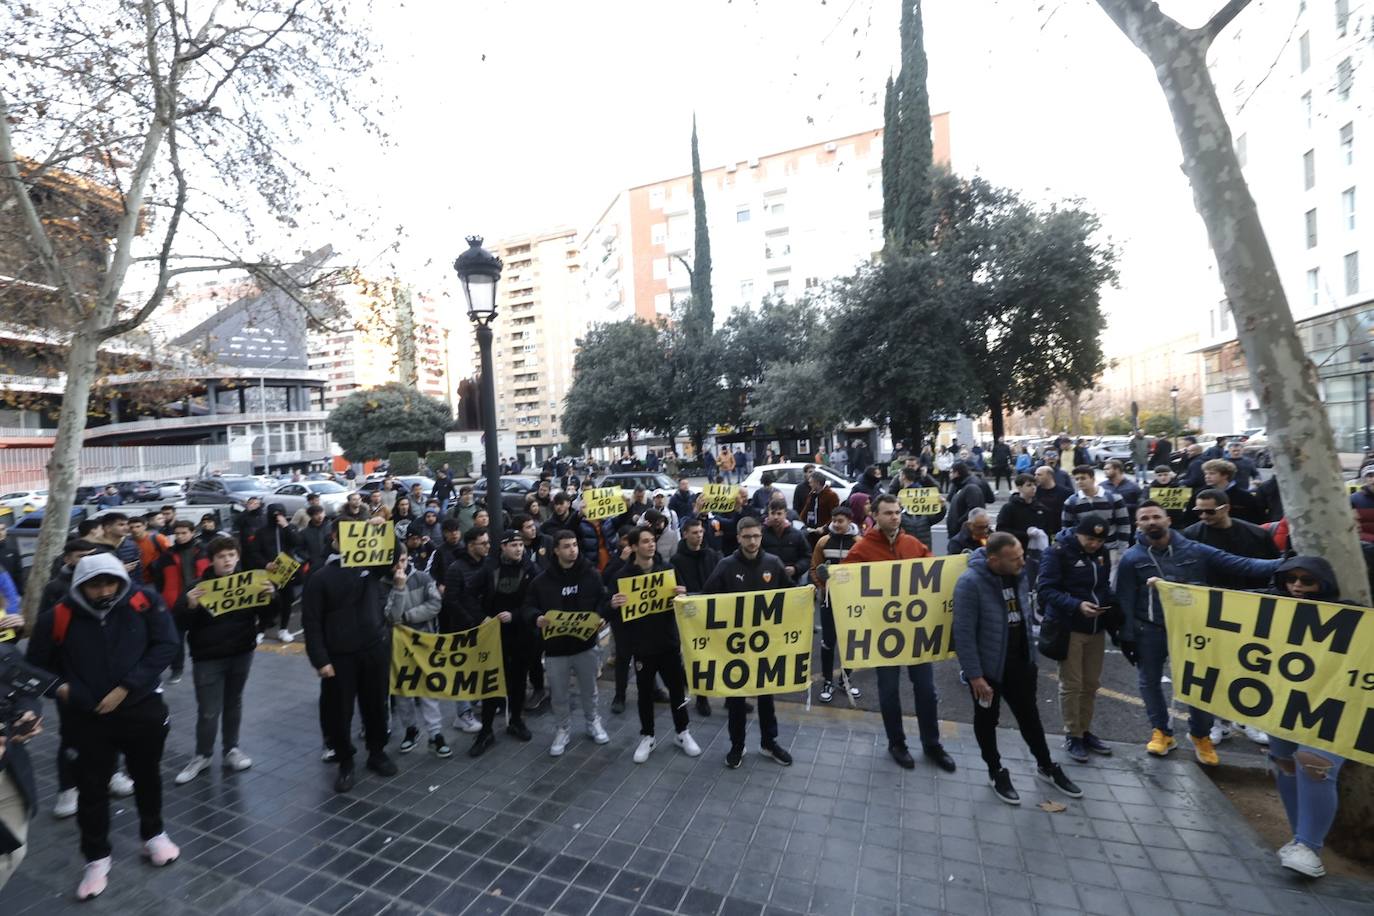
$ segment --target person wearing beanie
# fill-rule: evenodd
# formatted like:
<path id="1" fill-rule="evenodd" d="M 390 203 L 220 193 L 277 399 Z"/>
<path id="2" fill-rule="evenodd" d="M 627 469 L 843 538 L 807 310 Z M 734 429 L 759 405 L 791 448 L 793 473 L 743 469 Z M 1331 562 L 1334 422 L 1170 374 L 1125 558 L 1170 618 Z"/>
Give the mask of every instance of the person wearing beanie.
<path id="1" fill-rule="evenodd" d="M 83 900 L 99 896 L 106 889 L 112 861 L 109 837 L 109 783 L 121 752 L 134 783 L 143 855 L 156 867 L 176 861 L 180 851 L 164 831 L 160 764 L 168 731 L 169 712 L 159 690 L 161 675 L 176 654 L 177 635 L 170 615 L 157 592 L 132 583 L 124 563 L 111 553 L 93 553 L 78 560 L 67 596 L 37 618 L 26 653 L 29 662 L 58 675 L 60 679 L 50 692 L 63 707 L 64 731 L 77 756 L 78 818 L 85 864 L 76 895 Z"/>
<path id="2" fill-rule="evenodd" d="M 533 620 L 526 608 L 526 597 L 531 583 L 542 568 L 526 558 L 526 542 L 520 530 L 509 529 L 502 534 L 496 563 L 486 566 L 481 578 L 475 583 L 471 599 L 473 608 L 481 608 L 474 622 L 476 626 L 493 617 L 500 621 L 502 657 L 506 690 L 507 734 L 521 741 L 530 741 L 533 735 L 524 720 L 525 685 L 530 654 L 528 630 L 533 629 Z M 494 724 L 501 702 L 497 697 L 481 700 L 481 729 L 475 737 L 468 756 L 479 757 L 494 745 Z"/>

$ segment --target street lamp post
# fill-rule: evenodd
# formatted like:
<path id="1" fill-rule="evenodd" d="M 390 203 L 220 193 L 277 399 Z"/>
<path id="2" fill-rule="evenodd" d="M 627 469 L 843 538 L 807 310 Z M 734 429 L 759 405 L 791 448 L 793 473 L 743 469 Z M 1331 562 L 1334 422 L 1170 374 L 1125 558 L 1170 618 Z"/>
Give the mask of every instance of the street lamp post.
<path id="1" fill-rule="evenodd" d="M 1180 391 L 1177 385 L 1173 385 L 1170 390 L 1173 412 L 1173 428 L 1175 441 L 1177 442 L 1180 430 L 1178 415 L 1178 402 Z"/>
<path id="2" fill-rule="evenodd" d="M 1371 408 L 1370 404 L 1371 388 L 1371 364 L 1374 364 L 1374 356 L 1368 351 L 1364 351 L 1358 359 L 1363 368 L 1364 394 L 1364 451 L 1368 454 L 1374 446 L 1374 437 L 1371 437 Z"/>
<path id="3" fill-rule="evenodd" d="M 467 236 L 469 247 L 453 263 L 460 280 L 468 306 L 468 317 L 473 322 L 480 351 L 481 369 L 481 400 L 485 445 L 487 509 L 494 540 L 504 529 L 492 349 L 492 323 L 496 317 L 496 289 L 503 267 L 502 260 L 481 247 L 484 239 L 480 236 Z"/>

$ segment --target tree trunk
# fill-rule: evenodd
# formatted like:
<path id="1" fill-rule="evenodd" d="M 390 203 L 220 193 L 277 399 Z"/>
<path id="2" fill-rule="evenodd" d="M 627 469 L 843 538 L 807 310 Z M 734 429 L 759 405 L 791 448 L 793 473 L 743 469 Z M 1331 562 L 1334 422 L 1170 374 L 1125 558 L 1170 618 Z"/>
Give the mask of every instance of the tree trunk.
<path id="1" fill-rule="evenodd" d="M 993 441 L 1000 442 L 1005 434 L 1005 422 L 1002 399 L 999 395 L 990 397 L 988 405 Z"/>
<path id="2" fill-rule="evenodd" d="M 626 426 L 626 449 L 633 455 L 634 443 L 633 427 Z"/>
<path id="3" fill-rule="evenodd" d="M 1081 398 L 1079 392 L 1071 390 L 1066 390 L 1066 398 L 1068 403 L 1069 415 L 1069 431 L 1071 435 L 1078 436 L 1081 432 Z"/>
<path id="4" fill-rule="evenodd" d="M 23 612 L 27 627 L 31 628 L 38 613 L 41 595 L 49 579 L 53 561 L 60 555 L 68 534 L 70 517 L 78 484 L 80 454 L 87 417 L 89 397 L 97 370 L 98 334 L 84 323 L 71 340 L 67 363 L 67 375 L 58 427 L 46 471 L 49 494 L 32 567 L 27 578 L 23 603 Z"/>
<path id="5" fill-rule="evenodd" d="M 1343 596 L 1366 606 L 1371 603 L 1367 575 L 1331 426 L 1318 392 L 1318 375 L 1299 338 L 1257 210 L 1235 153 L 1231 134 L 1206 65 L 1205 54 L 1212 39 L 1245 5 L 1231 2 L 1202 30 L 1186 30 L 1146 0 L 1098 0 L 1099 4 L 1152 63 L 1171 110 L 1184 156 L 1183 167 L 1193 188 L 1197 210 L 1203 217 L 1249 370 L 1253 390 L 1265 412 L 1275 468 L 1298 554 L 1324 556 L 1334 567 Z M 1358 838 L 1369 854 L 1369 824 L 1374 822 L 1374 769 L 1351 764 L 1340 774 L 1341 802 L 1331 839 Z"/>

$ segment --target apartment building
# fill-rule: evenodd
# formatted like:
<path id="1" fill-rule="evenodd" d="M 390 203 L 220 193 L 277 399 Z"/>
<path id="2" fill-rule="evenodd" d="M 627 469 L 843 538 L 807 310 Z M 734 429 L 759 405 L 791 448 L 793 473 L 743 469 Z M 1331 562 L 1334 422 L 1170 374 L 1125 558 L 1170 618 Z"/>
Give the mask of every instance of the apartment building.
<path id="1" fill-rule="evenodd" d="M 1237 155 L 1259 210 L 1290 306 L 1309 356 L 1317 363 L 1327 407 L 1341 449 L 1353 450 L 1367 439 L 1364 373 L 1374 361 L 1374 222 L 1359 213 L 1360 199 L 1374 201 L 1374 172 L 1367 165 L 1374 142 L 1374 77 L 1367 48 L 1372 8 L 1344 0 L 1303 0 L 1281 14 L 1256 7 L 1241 14 L 1214 46 L 1210 63 L 1218 92 L 1226 107 Z M 1228 303 L 1220 299 L 1208 312 L 1201 342 L 1204 365 L 1204 425 L 1220 432 L 1265 423 L 1251 386 Z"/>
<path id="2" fill-rule="evenodd" d="M 563 402 L 571 383 L 576 339 L 590 322 L 581 282 L 582 262 L 577 231 L 567 227 L 546 232 L 510 237 L 489 247 L 505 265 L 497 295 L 498 316 L 493 326 L 493 358 L 498 430 L 514 432 L 516 449 L 529 460 L 540 461 L 557 452 L 566 441 L 561 430 Z M 469 333 L 472 366 L 481 366 L 475 338 Z"/>
<path id="3" fill-rule="evenodd" d="M 882 129 L 874 129 L 789 150 L 735 160 L 702 172 L 713 269 L 713 297 L 718 321 L 737 305 L 755 305 L 765 296 L 792 298 L 855 269 L 882 248 Z M 586 297 L 593 320 L 617 320 L 633 316 L 649 321 L 669 315 L 673 302 L 689 293 L 695 226 L 691 173 L 619 191 L 581 240 Z M 935 162 L 950 163 L 950 114 L 942 113 L 931 118 Z"/>

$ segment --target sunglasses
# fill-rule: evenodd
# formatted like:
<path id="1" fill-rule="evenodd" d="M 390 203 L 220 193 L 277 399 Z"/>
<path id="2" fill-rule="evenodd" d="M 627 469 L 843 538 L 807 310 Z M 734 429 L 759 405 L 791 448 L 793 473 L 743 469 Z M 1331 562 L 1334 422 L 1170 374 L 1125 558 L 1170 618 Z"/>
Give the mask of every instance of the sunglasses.
<path id="1" fill-rule="evenodd" d="M 1199 515 L 1209 516 L 1221 512 L 1223 507 L 1218 507 L 1216 508 L 1200 508 L 1196 510 Z"/>
<path id="2" fill-rule="evenodd" d="M 1305 586 L 1314 586 L 1319 585 L 1318 580 L 1313 576 L 1301 574 L 1286 576 L 1285 583 L 1295 583 Z"/>

